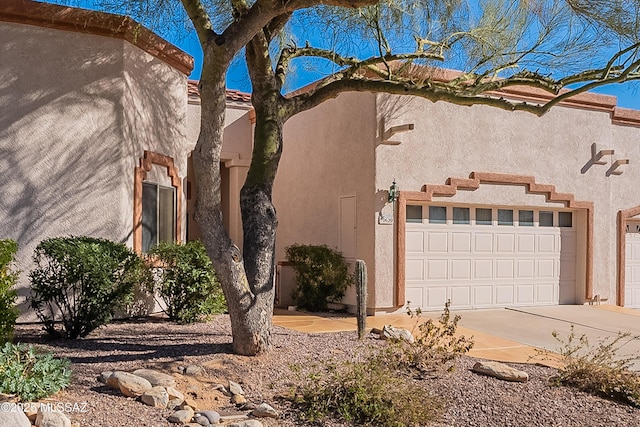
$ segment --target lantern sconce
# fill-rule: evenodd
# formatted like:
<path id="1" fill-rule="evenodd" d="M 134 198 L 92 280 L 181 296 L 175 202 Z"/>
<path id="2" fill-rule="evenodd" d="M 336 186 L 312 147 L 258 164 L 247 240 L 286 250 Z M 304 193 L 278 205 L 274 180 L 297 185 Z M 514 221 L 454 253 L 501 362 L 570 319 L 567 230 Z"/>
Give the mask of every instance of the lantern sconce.
<path id="1" fill-rule="evenodd" d="M 389 203 L 393 203 L 397 201 L 399 196 L 399 188 L 396 183 L 395 178 L 392 184 L 389 189 L 388 196 L 388 201 Z"/>

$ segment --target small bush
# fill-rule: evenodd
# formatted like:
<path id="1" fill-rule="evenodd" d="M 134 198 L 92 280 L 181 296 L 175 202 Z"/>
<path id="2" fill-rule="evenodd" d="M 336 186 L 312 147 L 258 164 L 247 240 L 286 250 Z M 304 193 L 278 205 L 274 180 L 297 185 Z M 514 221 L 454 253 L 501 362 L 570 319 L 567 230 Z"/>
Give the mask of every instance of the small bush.
<path id="1" fill-rule="evenodd" d="M 449 303 L 447 303 L 442 314 L 438 320 L 428 319 L 422 323 L 422 313 L 420 309 L 413 310 L 407 305 L 407 313 L 415 322 L 412 334 L 415 338 L 414 342 L 400 340 L 393 343 L 391 347 L 392 352 L 389 356 L 389 363 L 396 363 L 399 367 L 418 370 L 423 372 L 436 370 L 443 367 L 449 370 L 453 369 L 453 361 L 458 357 L 468 352 L 474 346 L 473 337 L 468 338 L 463 335 L 456 336 L 457 327 L 461 316 L 455 315 L 452 319 L 449 307 Z"/>
<path id="2" fill-rule="evenodd" d="M 340 301 L 348 288 L 353 282 L 353 277 L 348 272 L 348 266 L 341 253 L 324 245 L 292 245 L 286 249 L 287 258 L 292 264 L 296 272 L 296 287 L 293 293 L 293 298 L 299 308 L 311 311 L 327 311 L 327 301 Z"/>
<path id="3" fill-rule="evenodd" d="M 18 279 L 18 273 L 11 268 L 17 251 L 17 243 L 9 239 L 4 240 L 0 240 L 0 344 L 12 340 L 15 323 L 19 313 L 16 306 L 17 292 L 14 287 Z"/>
<path id="4" fill-rule="evenodd" d="M 140 281 L 144 270 L 144 265 L 142 259 L 123 245 L 106 240 L 88 237 L 68 237 L 43 240 L 35 249 L 34 260 L 37 266 L 30 274 L 32 287 L 30 301 L 31 306 L 44 324 L 45 331 L 52 337 L 77 338 L 84 337 L 96 328 L 105 324 L 111 320 L 116 309 L 120 308 L 130 301 L 134 284 Z M 61 326 L 61 332 L 56 327 L 58 322 Z"/>
<path id="5" fill-rule="evenodd" d="M 0 349 L 0 393 L 15 394 L 23 401 L 33 401 L 50 396 L 69 385 L 72 372 L 68 369 L 69 363 L 68 359 L 55 359 L 52 353 L 39 353 L 30 345 L 5 343 Z"/>
<path id="6" fill-rule="evenodd" d="M 202 243 L 198 241 L 192 241 L 183 245 L 172 243 L 162 242 L 151 250 L 148 254 L 156 264 L 160 265 L 156 270 L 155 280 L 153 285 L 158 287 L 157 291 L 167 307 L 165 311 L 171 320 L 181 323 L 189 323 L 202 320 L 215 313 L 223 313 L 226 309 L 226 302 L 220 285 L 216 278 L 212 264 Z"/>
<path id="7" fill-rule="evenodd" d="M 329 415 L 333 415 L 353 424 L 389 427 L 428 425 L 440 416 L 442 409 L 442 402 L 437 398 L 432 396 L 409 376 L 390 367 L 386 360 L 386 353 L 371 349 L 366 357 L 360 361 L 352 361 L 340 364 L 328 362 L 321 366 L 313 366 L 309 371 L 294 367 L 301 379 L 301 383 L 293 388 L 294 400 L 301 409 L 304 417 L 313 422 L 321 420 Z"/>
<path id="8" fill-rule="evenodd" d="M 630 369 L 633 362 L 640 360 L 640 356 L 619 356 L 620 351 L 625 344 L 640 337 L 632 337 L 629 333 L 619 333 L 616 337 L 601 341 L 595 346 L 591 345 L 585 335 L 577 336 L 572 325 L 571 331 L 566 340 L 562 338 L 554 331 L 553 335 L 561 345 L 559 351 L 563 363 L 557 374 L 549 380 L 554 385 L 562 385 L 574 387 L 585 392 L 631 405 L 640 408 L 640 374 Z"/>

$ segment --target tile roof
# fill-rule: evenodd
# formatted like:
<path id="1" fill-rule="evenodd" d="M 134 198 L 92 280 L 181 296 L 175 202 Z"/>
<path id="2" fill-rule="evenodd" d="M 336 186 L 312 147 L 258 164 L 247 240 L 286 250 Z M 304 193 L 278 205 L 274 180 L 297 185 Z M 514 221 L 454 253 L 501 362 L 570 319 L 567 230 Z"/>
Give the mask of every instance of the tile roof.
<path id="1" fill-rule="evenodd" d="M 248 103 L 251 102 L 251 94 L 243 92 L 236 90 L 227 89 L 226 94 L 227 100 L 239 102 L 244 102 Z M 192 97 L 199 97 L 200 95 L 198 86 L 199 82 L 192 80 L 188 80 L 188 96 Z"/>

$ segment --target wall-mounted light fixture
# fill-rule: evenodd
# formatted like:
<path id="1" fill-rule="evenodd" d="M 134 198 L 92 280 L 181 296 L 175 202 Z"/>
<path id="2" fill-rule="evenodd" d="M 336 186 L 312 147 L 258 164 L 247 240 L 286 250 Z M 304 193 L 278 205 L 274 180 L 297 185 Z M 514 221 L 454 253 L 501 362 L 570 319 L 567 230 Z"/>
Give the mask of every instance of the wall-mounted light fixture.
<path id="1" fill-rule="evenodd" d="M 397 201 L 399 196 L 399 188 L 396 183 L 395 178 L 392 184 L 389 189 L 388 200 L 389 203 L 393 203 Z"/>

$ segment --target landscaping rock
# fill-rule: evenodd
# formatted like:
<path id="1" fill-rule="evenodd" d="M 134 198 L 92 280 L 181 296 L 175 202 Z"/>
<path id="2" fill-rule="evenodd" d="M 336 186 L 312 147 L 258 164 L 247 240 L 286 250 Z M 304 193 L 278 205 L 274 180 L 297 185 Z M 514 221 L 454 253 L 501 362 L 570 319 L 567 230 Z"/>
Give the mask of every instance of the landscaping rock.
<path id="1" fill-rule="evenodd" d="M 263 427 L 263 425 L 260 421 L 256 420 L 244 420 L 246 421 L 242 421 L 235 423 L 231 424 L 227 427 Z"/>
<path id="2" fill-rule="evenodd" d="M 230 392 L 234 395 L 244 395 L 245 393 L 241 386 L 237 383 L 229 380 L 229 386 L 228 388 Z"/>
<path id="3" fill-rule="evenodd" d="M 166 408 L 169 402 L 169 395 L 167 391 L 164 387 L 160 386 L 156 386 L 149 390 L 143 393 L 140 398 L 143 403 L 149 406 L 160 408 Z"/>
<path id="4" fill-rule="evenodd" d="M 494 377 L 502 380 L 518 382 L 524 382 L 528 381 L 528 375 L 527 373 L 498 362 L 482 361 L 483 362 L 478 362 L 473 366 L 472 371 L 478 373 Z"/>
<path id="5" fill-rule="evenodd" d="M 198 411 L 195 416 L 203 416 L 207 418 L 209 420 L 210 424 L 218 424 L 220 421 L 221 416 L 220 415 L 217 411 L 210 410 L 207 410 L 203 411 Z"/>
<path id="6" fill-rule="evenodd" d="M 107 384 L 107 379 L 113 375 L 113 371 L 105 371 L 100 374 L 97 379 L 100 382 L 104 384 Z"/>
<path id="7" fill-rule="evenodd" d="M 189 365 L 184 369 L 184 373 L 185 375 L 194 376 L 199 376 L 204 374 L 204 368 L 198 365 Z"/>
<path id="8" fill-rule="evenodd" d="M 69 418 L 61 412 L 55 411 L 45 411 L 39 410 L 36 419 L 35 425 L 38 427 L 71 427 L 71 422 Z"/>
<path id="9" fill-rule="evenodd" d="M 237 414 L 233 415 L 228 415 L 220 416 L 220 418 L 219 422 L 225 424 L 231 422 L 238 422 L 246 420 L 248 420 L 248 416 L 244 414 Z"/>
<path id="10" fill-rule="evenodd" d="M 107 378 L 106 383 L 109 387 L 120 390 L 122 394 L 128 397 L 139 397 L 146 391 L 150 390 L 152 386 L 150 382 L 143 378 L 133 374 L 121 371 L 115 371 L 111 376 Z"/>
<path id="11" fill-rule="evenodd" d="M 152 386 L 175 387 L 176 383 L 175 378 L 170 375 L 155 370 L 149 369 L 138 369 L 132 373 L 149 381 Z"/>
<path id="12" fill-rule="evenodd" d="M 380 337 L 382 339 L 400 341 L 398 340 L 403 340 L 413 344 L 414 338 L 410 331 L 406 329 L 398 328 L 391 325 L 385 325 L 382 330 Z"/>
<path id="13" fill-rule="evenodd" d="M 183 403 L 183 406 L 186 406 L 185 405 L 190 407 L 194 410 L 196 410 L 198 409 L 196 401 L 194 399 L 187 397 L 186 397 Z"/>
<path id="14" fill-rule="evenodd" d="M 195 415 L 194 420 L 197 424 L 204 426 L 208 426 L 212 424 L 211 423 L 206 416 L 196 416 Z"/>
<path id="15" fill-rule="evenodd" d="M 234 394 L 231 399 L 231 403 L 237 405 L 242 405 L 246 403 L 247 403 L 247 401 L 245 397 L 243 395 L 239 394 Z"/>
<path id="16" fill-rule="evenodd" d="M 25 414 L 25 413 L 19 410 L 14 411 L 0 411 L 0 426 L 23 427 L 31 427 L 31 423 L 29 419 Z"/>
<path id="17" fill-rule="evenodd" d="M 192 419 L 194 415 L 194 410 L 189 407 L 185 407 L 185 409 L 179 410 L 174 413 L 168 417 L 168 421 L 172 423 L 180 423 L 185 424 L 189 423 Z"/>
<path id="18" fill-rule="evenodd" d="M 272 407 L 266 403 L 262 403 L 255 409 L 251 413 L 251 415 L 260 418 L 279 418 L 279 413 Z"/>
<path id="19" fill-rule="evenodd" d="M 183 399 L 179 399 L 175 398 L 177 399 L 170 399 L 167 405 L 167 408 L 171 410 L 173 410 L 179 407 L 183 404 L 184 400 Z"/>
<path id="20" fill-rule="evenodd" d="M 165 388 L 169 396 L 170 401 L 171 400 L 180 400 L 180 403 L 177 404 L 181 404 L 185 397 L 183 393 L 173 387 L 170 386 Z"/>

